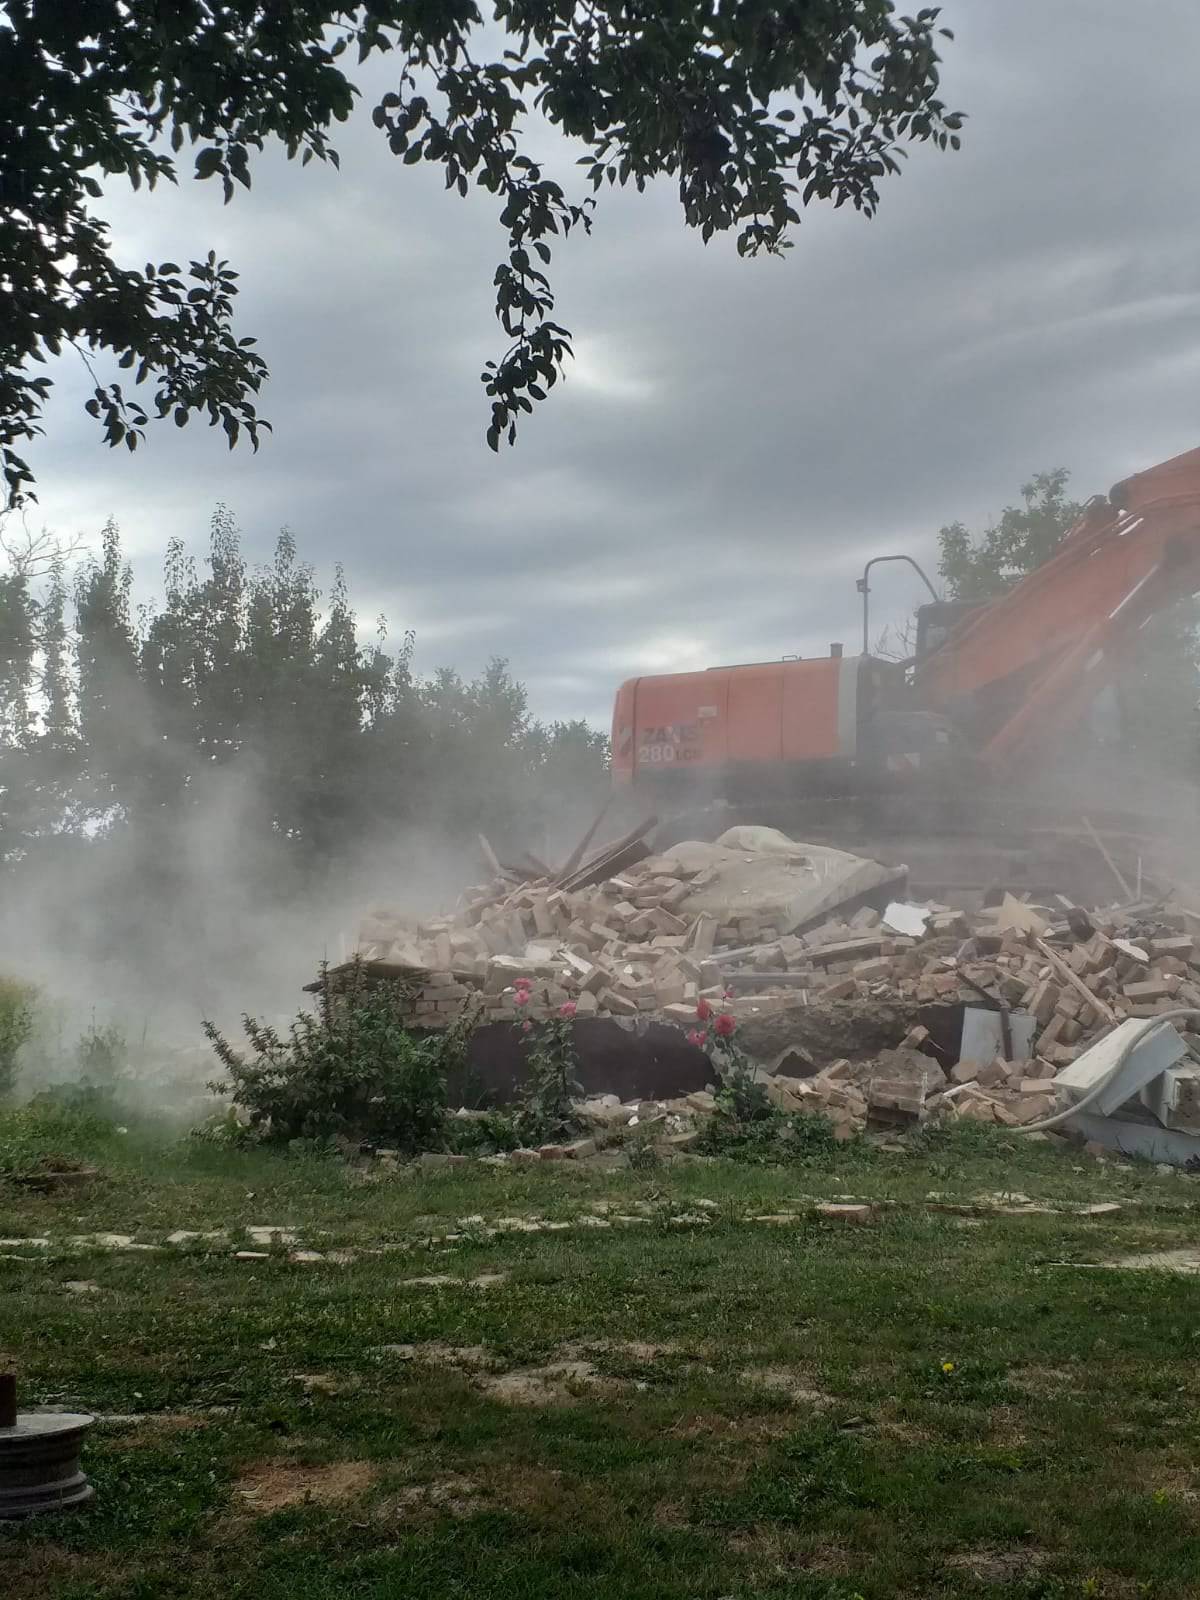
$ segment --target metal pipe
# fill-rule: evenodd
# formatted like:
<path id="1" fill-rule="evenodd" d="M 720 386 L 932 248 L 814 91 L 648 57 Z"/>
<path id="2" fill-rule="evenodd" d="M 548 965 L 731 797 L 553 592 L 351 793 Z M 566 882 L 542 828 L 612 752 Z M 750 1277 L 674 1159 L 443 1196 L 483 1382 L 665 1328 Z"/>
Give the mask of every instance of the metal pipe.
<path id="1" fill-rule="evenodd" d="M 933 600 L 937 601 L 940 597 L 927 575 L 914 558 L 903 554 L 894 554 L 870 558 L 864 567 L 862 576 L 857 580 L 856 587 L 863 597 L 863 655 L 869 655 L 869 572 L 874 565 L 887 562 L 905 562 L 915 570 L 927 587 Z"/>

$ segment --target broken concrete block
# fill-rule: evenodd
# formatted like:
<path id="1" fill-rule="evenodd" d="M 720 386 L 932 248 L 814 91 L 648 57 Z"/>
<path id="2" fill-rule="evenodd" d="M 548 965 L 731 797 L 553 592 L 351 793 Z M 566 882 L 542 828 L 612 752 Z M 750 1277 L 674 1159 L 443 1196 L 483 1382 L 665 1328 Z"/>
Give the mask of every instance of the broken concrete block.
<path id="1" fill-rule="evenodd" d="M 682 1004 L 684 1000 L 685 981 L 679 972 L 672 972 L 655 984 L 654 997 L 659 1010 L 674 1004 Z"/>
<path id="2" fill-rule="evenodd" d="M 893 963 L 890 957 L 881 957 L 856 962 L 852 968 L 853 975 L 858 981 L 867 982 L 884 981 L 892 975 Z"/>
<path id="3" fill-rule="evenodd" d="M 612 1015 L 636 1015 L 639 1009 L 637 1002 L 618 993 L 612 988 L 603 989 L 598 998 L 601 1009 L 609 1011 Z"/>
<path id="4" fill-rule="evenodd" d="M 695 1027 L 697 1021 L 695 1005 L 680 1001 L 660 1008 L 663 1019 L 689 1029 Z"/>
<path id="5" fill-rule="evenodd" d="M 1165 979 L 1158 977 L 1153 977 L 1143 982 L 1127 983 L 1123 989 L 1124 996 L 1130 1000 L 1139 1003 L 1144 1003 L 1166 998 L 1171 991 Z"/>
<path id="6" fill-rule="evenodd" d="M 765 1087 L 768 1098 L 774 1107 L 789 1113 L 808 1109 L 813 1099 L 817 1097 L 817 1093 L 806 1080 L 773 1077 L 767 1080 Z"/>

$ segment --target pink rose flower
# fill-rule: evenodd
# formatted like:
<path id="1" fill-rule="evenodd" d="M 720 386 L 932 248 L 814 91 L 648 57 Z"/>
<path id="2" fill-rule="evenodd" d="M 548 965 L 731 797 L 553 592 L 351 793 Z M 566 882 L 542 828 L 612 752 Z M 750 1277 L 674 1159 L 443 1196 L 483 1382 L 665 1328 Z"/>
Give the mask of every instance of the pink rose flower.
<path id="1" fill-rule="evenodd" d="M 559 1007 L 559 1016 L 565 1019 L 574 1019 L 577 1009 L 577 1003 L 573 1001 L 567 1001 Z"/>
<path id="2" fill-rule="evenodd" d="M 728 1038 L 734 1033 L 736 1026 L 735 1018 L 730 1013 L 724 1013 L 717 1017 L 714 1026 L 716 1033 L 723 1038 Z"/>

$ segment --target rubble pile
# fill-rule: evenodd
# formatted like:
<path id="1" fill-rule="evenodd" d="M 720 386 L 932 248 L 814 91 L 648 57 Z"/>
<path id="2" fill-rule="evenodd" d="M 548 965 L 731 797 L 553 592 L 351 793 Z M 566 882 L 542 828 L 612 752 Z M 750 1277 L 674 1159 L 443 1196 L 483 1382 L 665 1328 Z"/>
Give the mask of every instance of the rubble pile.
<path id="1" fill-rule="evenodd" d="M 801 1004 L 854 997 L 963 1002 L 991 1025 L 975 1032 L 1001 1047 L 978 1056 L 968 1052 L 970 1033 L 964 1027 L 962 1053 L 955 1060 L 934 1045 L 925 1027 L 911 1028 L 901 1049 L 883 1052 L 867 1064 L 838 1061 L 811 1075 L 773 1077 L 772 1096 L 784 1109 L 818 1109 L 855 1127 L 911 1123 L 934 1113 L 1013 1126 L 1038 1122 L 1058 1109 L 1055 1078 L 1113 1025 L 1127 1018 L 1148 1018 L 1182 1007 L 1200 1008 L 1200 948 L 1191 930 L 1200 925 L 1192 912 L 1142 905 L 1091 913 L 1072 907 L 1057 925 L 1035 908 L 1006 895 L 1002 905 L 971 913 L 939 907 L 892 906 L 881 916 L 863 909 L 848 923 L 832 923 L 777 946 Z M 928 918 L 925 936 L 888 938 L 887 917 L 918 910 Z M 749 957 L 756 987 L 772 981 L 762 970 L 775 953 L 759 949 Z M 860 931 L 877 923 L 872 937 Z M 736 969 L 724 981 L 738 981 Z"/>
<path id="2" fill-rule="evenodd" d="M 741 947 L 768 948 L 827 909 L 902 881 L 903 873 L 843 852 L 796 844 L 774 830 L 737 828 L 712 845 L 690 842 L 577 887 L 540 878 L 512 884 L 504 879 L 466 891 L 455 914 L 416 923 L 388 909 L 372 911 L 359 930 L 357 954 L 380 972 L 409 977 L 413 992 L 407 1015 L 417 1026 L 444 1027 L 469 1000 L 485 1021 L 511 1020 L 517 1013 L 513 980 L 532 978 L 534 991 L 521 1016 L 548 1015 L 570 1000 L 580 1016 L 632 1017 L 652 1013 L 673 1021 L 690 1020 L 699 997 L 722 998 L 725 954 Z M 756 996 L 734 1003 L 735 1014 L 750 1014 L 776 1002 Z"/>
<path id="3" fill-rule="evenodd" d="M 965 1007 L 961 1045 L 952 1050 L 923 1026 L 902 1023 L 903 1040 L 866 1061 L 814 1059 L 799 1048 L 786 1049 L 758 1069 L 774 1104 L 783 1110 L 825 1112 L 840 1136 L 920 1122 L 932 1114 L 1017 1126 L 1035 1123 L 1056 1111 L 1055 1077 L 1116 1022 L 1200 1004 L 1200 916 L 1180 908 L 1144 903 L 1088 912 L 1068 902 L 1041 907 L 1009 895 L 979 910 L 888 899 L 903 883 L 903 872 L 839 852 L 795 843 L 772 830 L 739 828 L 710 845 L 690 841 L 656 857 L 622 848 L 566 879 L 503 876 L 466 892 L 454 914 L 416 923 L 383 909 L 371 913 L 360 930 L 357 954 L 378 974 L 408 980 L 407 1018 L 418 1027 L 445 1027 L 468 1005 L 482 1023 L 552 1015 L 569 1002 L 577 1015 L 695 1026 L 697 1004 L 706 1000 L 745 1022 L 779 1013 L 784 1037 L 801 1012 L 901 1005 L 909 1019 L 923 1007 Z M 703 1094 L 693 1103 L 663 1103 L 654 1117 L 673 1118 L 665 1134 L 683 1147 L 711 1107 Z M 616 1104 L 590 1109 L 602 1134 L 647 1123 L 648 1109 Z M 530 1002 L 520 1004 L 518 979 L 533 982 Z"/>

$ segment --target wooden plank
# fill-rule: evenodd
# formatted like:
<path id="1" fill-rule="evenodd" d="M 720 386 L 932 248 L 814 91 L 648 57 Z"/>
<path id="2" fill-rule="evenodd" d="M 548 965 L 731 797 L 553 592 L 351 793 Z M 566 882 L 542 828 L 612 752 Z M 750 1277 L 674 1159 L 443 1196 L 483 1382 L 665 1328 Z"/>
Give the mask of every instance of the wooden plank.
<path id="1" fill-rule="evenodd" d="M 574 873 L 561 879 L 557 886 L 569 892 L 589 886 L 621 871 L 650 854 L 650 850 L 641 844 L 644 838 L 658 823 L 658 815 L 651 815 L 620 839 L 605 847 Z M 626 859 L 624 853 L 634 845 L 641 846 L 641 852 Z"/>
<path id="2" fill-rule="evenodd" d="M 635 839 L 613 849 L 580 869 L 565 887 L 570 891 L 591 887 L 613 874 L 624 870 L 647 858 L 651 853 L 648 846 L 641 839 Z M 611 928 L 610 933 L 615 935 L 617 930 Z"/>
<path id="3" fill-rule="evenodd" d="M 1093 1007 L 1101 1018 L 1110 1024 L 1115 1024 L 1117 1020 L 1115 1011 L 1086 985 L 1066 962 L 1041 937 L 1034 940 L 1037 948 L 1050 963 L 1061 979 L 1072 987 Z"/>

